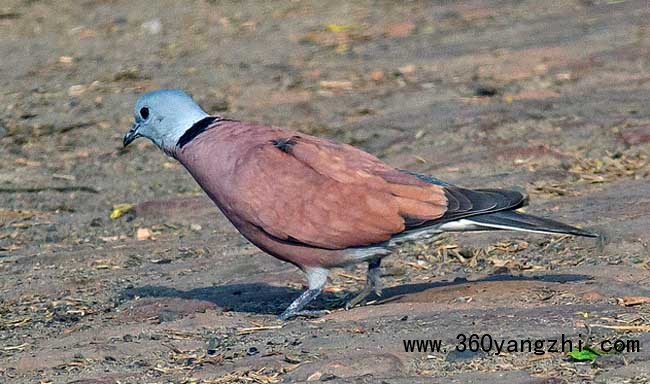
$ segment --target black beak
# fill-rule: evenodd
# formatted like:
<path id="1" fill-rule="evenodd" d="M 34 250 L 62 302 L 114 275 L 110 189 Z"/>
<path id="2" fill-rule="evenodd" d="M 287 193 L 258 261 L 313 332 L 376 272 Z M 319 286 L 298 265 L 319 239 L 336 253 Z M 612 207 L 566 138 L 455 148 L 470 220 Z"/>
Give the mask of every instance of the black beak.
<path id="1" fill-rule="evenodd" d="M 136 139 L 141 136 L 138 132 L 138 129 L 141 127 L 136 123 L 134 123 L 130 130 L 126 134 L 123 139 L 123 146 L 125 147 L 127 146 Z"/>

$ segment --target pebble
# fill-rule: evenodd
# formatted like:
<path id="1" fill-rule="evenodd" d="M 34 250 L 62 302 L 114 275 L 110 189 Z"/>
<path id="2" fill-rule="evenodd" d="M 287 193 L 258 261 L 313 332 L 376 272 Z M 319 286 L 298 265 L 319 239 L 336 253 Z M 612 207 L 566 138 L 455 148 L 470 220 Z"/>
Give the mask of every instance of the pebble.
<path id="1" fill-rule="evenodd" d="M 162 24 L 160 20 L 161 19 L 153 19 L 148 21 L 147 21 L 142 24 L 142 29 L 147 33 L 153 35 L 159 34 L 162 30 Z"/>
<path id="2" fill-rule="evenodd" d="M 86 90 L 86 86 L 79 84 L 75 85 L 73 85 L 69 87 L 68 91 L 68 95 L 71 97 L 78 97 L 82 95 Z"/>

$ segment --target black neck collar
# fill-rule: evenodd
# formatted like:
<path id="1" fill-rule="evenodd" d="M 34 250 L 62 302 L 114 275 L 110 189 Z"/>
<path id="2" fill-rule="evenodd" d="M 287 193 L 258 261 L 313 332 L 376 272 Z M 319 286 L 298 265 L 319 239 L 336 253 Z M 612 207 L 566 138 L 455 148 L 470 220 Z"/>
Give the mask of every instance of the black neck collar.
<path id="1" fill-rule="evenodd" d="M 178 148 L 182 148 L 191 141 L 197 136 L 208 129 L 214 122 L 221 120 L 221 118 L 217 116 L 208 116 L 198 121 L 181 136 L 176 144 Z"/>

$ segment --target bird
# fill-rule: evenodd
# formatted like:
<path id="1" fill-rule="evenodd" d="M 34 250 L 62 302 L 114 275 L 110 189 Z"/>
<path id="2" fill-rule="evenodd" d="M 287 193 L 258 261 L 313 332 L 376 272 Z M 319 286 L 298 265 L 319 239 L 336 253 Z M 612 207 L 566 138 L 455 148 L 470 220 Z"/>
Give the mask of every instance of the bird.
<path id="1" fill-rule="evenodd" d="M 368 263 L 365 286 L 344 306 L 349 309 L 363 302 L 372 293 L 381 295 L 380 267 L 382 259 L 409 242 L 449 232 L 504 230 L 592 237 L 599 234 L 552 220 L 524 213 L 519 209 L 528 204 L 527 194 L 515 189 L 470 189 L 457 186 L 428 175 L 397 168 L 356 147 L 277 126 L 240 121 L 206 113 L 186 92 L 176 89 L 159 89 L 141 95 L 136 101 L 134 111 L 135 122 L 123 138 L 124 148 L 140 137 L 147 138 L 168 155 L 178 160 L 240 233 L 261 250 L 302 270 L 306 276 L 308 288 L 279 315 L 279 319 L 286 320 L 300 316 L 318 316 L 326 311 L 304 309 L 323 291 L 330 269 Z"/>

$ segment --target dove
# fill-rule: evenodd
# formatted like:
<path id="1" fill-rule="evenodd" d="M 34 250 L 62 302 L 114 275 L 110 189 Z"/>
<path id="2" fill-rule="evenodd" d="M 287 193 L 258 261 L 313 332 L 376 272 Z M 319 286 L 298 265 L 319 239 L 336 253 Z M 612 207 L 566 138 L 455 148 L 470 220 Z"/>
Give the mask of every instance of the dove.
<path id="1" fill-rule="evenodd" d="M 162 89 L 146 93 L 139 97 L 134 108 L 135 122 L 123 138 L 124 147 L 140 137 L 147 138 L 168 155 L 179 161 L 240 233 L 261 250 L 279 259 L 293 264 L 305 273 L 309 287 L 278 316 L 284 320 L 299 316 L 317 315 L 324 312 L 304 308 L 323 291 L 330 269 L 364 263 L 368 264 L 365 287 L 346 304 L 346 310 L 363 302 L 372 293 L 381 294 L 380 268 L 382 260 L 407 242 L 430 237 L 446 232 L 505 230 L 592 237 L 598 234 L 552 220 L 517 211 L 528 203 L 527 196 L 520 191 L 503 189 L 469 189 L 450 184 L 431 176 L 397 168 L 360 149 L 286 128 L 234 120 L 206 113 L 186 92 L 174 89 Z"/>

